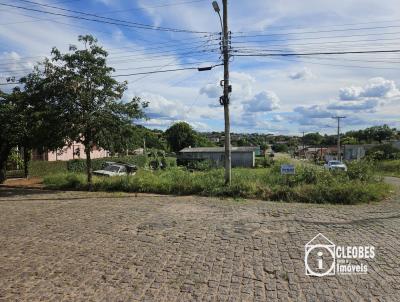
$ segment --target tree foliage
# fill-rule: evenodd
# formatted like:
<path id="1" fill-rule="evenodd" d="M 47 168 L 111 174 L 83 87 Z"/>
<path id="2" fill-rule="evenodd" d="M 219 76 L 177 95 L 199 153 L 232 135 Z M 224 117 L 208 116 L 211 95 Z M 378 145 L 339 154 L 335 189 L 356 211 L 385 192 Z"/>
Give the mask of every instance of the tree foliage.
<path id="1" fill-rule="evenodd" d="M 56 48 L 52 48 L 51 59 L 45 59 L 42 70 L 36 69 L 34 74 L 27 77 L 26 81 L 29 88 L 37 92 L 37 95 L 46 99 L 46 105 L 52 108 L 56 108 L 56 117 L 61 128 L 56 130 L 61 132 L 64 139 L 67 143 L 78 142 L 84 144 L 87 161 L 87 173 L 89 185 L 92 181 L 92 173 L 90 153 L 95 148 L 102 148 L 112 150 L 121 149 L 132 131 L 129 127 L 134 119 L 145 117 L 142 109 L 148 105 L 136 96 L 130 101 L 122 101 L 123 95 L 127 88 L 127 82 L 120 83 L 111 76 L 115 69 L 108 66 L 106 61 L 108 54 L 98 43 L 94 37 L 89 35 L 78 37 L 83 46 L 82 50 L 72 44 L 67 53 L 62 53 Z"/>
<path id="2" fill-rule="evenodd" d="M 182 149 L 190 146 L 194 147 L 196 142 L 196 133 L 188 123 L 184 122 L 179 122 L 174 124 L 166 130 L 165 135 L 168 144 L 172 151 L 178 152 Z"/>

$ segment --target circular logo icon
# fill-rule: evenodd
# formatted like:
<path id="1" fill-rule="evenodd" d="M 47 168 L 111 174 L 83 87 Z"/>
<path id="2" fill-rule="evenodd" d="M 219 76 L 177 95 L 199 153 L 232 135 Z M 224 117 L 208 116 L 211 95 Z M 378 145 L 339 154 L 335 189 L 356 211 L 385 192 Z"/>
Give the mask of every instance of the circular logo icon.
<path id="1" fill-rule="evenodd" d="M 321 276 L 332 275 L 335 273 L 335 248 L 331 245 L 317 244 L 315 245 L 309 245 L 306 249 L 305 254 L 305 258 L 306 274 L 309 275 L 323 277 Z"/>

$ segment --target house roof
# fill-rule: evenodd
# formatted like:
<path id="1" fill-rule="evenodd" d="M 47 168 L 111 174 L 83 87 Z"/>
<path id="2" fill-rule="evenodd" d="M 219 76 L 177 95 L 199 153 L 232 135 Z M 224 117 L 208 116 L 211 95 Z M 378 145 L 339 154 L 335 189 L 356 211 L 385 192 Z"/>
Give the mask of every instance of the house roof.
<path id="1" fill-rule="evenodd" d="M 222 153 L 225 151 L 225 147 L 203 147 L 193 148 L 189 147 L 181 150 L 180 153 Z M 250 146 L 246 147 L 231 147 L 231 152 L 253 152 L 257 150 L 259 148 L 255 147 L 251 147 Z"/>

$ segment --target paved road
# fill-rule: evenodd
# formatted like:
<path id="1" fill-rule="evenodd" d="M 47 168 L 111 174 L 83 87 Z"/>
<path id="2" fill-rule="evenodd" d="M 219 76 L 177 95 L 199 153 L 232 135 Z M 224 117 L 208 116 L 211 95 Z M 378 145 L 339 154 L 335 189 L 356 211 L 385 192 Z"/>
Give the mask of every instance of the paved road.
<path id="1" fill-rule="evenodd" d="M 237 301 L 400 301 L 400 201 L 393 200 L 375 204 L 356 206 L 332 206 L 278 203 L 255 201 L 239 201 L 194 197 L 137 196 L 132 195 L 67 192 L 61 193 L 0 188 L 0 301 Z M 320 277 L 305 276 L 304 245 L 320 232 L 339 245 L 375 245 L 376 257 L 367 261 L 369 273 L 362 275 L 340 275 Z"/>

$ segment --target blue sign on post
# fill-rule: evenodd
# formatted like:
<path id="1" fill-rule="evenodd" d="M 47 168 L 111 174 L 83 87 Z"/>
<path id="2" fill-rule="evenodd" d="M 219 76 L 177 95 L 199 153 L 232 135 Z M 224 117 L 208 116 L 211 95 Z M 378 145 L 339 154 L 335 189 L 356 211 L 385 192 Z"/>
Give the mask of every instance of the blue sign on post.
<path id="1" fill-rule="evenodd" d="M 281 165 L 281 173 L 282 175 L 295 174 L 295 167 L 296 166 L 292 165 L 284 164 L 286 165 Z"/>

